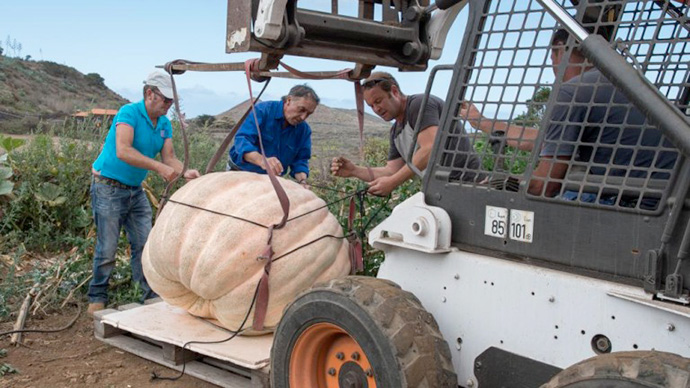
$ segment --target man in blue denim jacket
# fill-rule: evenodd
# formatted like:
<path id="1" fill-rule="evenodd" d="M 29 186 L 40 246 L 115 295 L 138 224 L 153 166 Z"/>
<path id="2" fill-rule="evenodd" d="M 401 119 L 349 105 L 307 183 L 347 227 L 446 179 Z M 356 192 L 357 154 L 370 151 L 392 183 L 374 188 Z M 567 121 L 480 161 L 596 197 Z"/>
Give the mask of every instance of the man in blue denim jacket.
<path id="1" fill-rule="evenodd" d="M 144 277 L 141 262 L 142 251 L 152 226 L 152 210 L 141 184 L 150 170 L 159 173 L 167 182 L 173 179 L 183 170 L 183 165 L 174 154 L 172 139 L 172 126 L 166 115 L 173 101 L 173 95 L 170 77 L 163 72 L 155 71 L 144 81 L 143 100 L 123 106 L 115 117 L 99 156 L 92 165 L 93 178 L 91 187 L 92 209 L 97 232 L 97 241 L 94 255 L 93 276 L 89 286 L 89 313 L 103 309 L 108 301 L 108 282 L 116 261 L 115 256 L 121 229 L 125 229 L 131 248 L 131 264 L 133 280 L 139 283 L 145 300 L 156 296 L 148 285 Z M 200 176 L 198 170 L 187 170 L 183 176 L 187 179 L 192 179 Z M 154 159 L 160 153 L 161 161 Z"/>
<path id="2" fill-rule="evenodd" d="M 236 170 L 249 171 L 266 174 L 269 167 L 277 176 L 284 175 L 290 168 L 290 175 L 301 183 L 305 183 L 309 173 L 309 160 L 311 156 L 311 128 L 305 121 L 316 109 L 320 100 L 312 88 L 306 85 L 295 85 L 281 101 L 269 101 L 260 103 L 255 106 L 268 166 L 265 165 L 261 156 L 259 142 L 254 115 L 250 113 L 236 135 L 233 146 L 229 152 L 228 170 Z"/>

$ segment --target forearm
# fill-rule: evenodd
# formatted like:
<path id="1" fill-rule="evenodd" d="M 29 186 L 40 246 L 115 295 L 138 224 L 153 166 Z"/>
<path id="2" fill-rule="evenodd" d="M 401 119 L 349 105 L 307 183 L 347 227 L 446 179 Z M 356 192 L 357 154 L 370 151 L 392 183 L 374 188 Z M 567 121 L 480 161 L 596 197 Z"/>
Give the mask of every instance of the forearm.
<path id="1" fill-rule="evenodd" d="M 148 157 L 144 155 L 134 148 L 135 147 L 118 145 L 117 150 L 117 157 L 121 160 L 130 165 L 152 171 L 159 171 L 163 164 L 163 163 L 156 160 Z"/>
<path id="2" fill-rule="evenodd" d="M 483 119 L 470 120 L 470 124 L 475 128 L 485 133 L 490 134 L 493 132 L 500 131 L 505 132 L 506 145 L 526 151 L 531 151 L 534 147 L 535 141 L 538 135 L 538 130 L 535 128 L 516 125 L 509 125 L 507 122 L 482 118 Z"/>
<path id="3" fill-rule="evenodd" d="M 177 174 L 181 173 L 183 169 L 184 165 L 180 160 L 175 157 L 171 157 L 173 158 L 168 158 L 163 160 L 163 163 L 173 168 Z"/>
<path id="4" fill-rule="evenodd" d="M 497 130 L 505 131 L 506 143 L 509 146 L 514 147 L 524 151 L 530 151 L 534 149 L 535 142 L 538 135 L 538 131 L 536 128 L 519 126 L 517 125 L 509 125 L 504 122 L 497 122 L 496 124 Z M 499 128 L 503 126 L 503 129 Z"/>
<path id="5" fill-rule="evenodd" d="M 303 172 L 297 172 L 299 173 L 295 173 L 295 180 L 298 182 L 306 181 L 307 177 L 307 174 Z"/>
<path id="6" fill-rule="evenodd" d="M 415 174 L 409 166 L 406 164 L 391 175 L 391 177 L 395 183 L 396 188 L 409 179 L 413 178 Z M 425 170 L 428 164 L 431 149 L 426 148 L 421 148 L 414 154 L 413 159 L 413 164 L 421 171 Z"/>
<path id="7" fill-rule="evenodd" d="M 357 178 L 366 182 L 370 182 L 375 179 L 380 177 L 393 175 L 393 171 L 386 167 L 373 167 L 359 166 L 355 166 L 352 176 Z"/>
<path id="8" fill-rule="evenodd" d="M 555 159 L 550 156 L 543 156 L 533 174 L 528 186 L 528 192 L 533 195 L 552 197 L 556 196 L 560 191 L 562 181 L 568 170 L 568 164 L 558 160 L 568 160 L 571 156 L 562 155 Z"/>
<path id="9" fill-rule="evenodd" d="M 263 168 L 263 158 L 260 152 L 252 151 L 244 154 L 243 157 L 244 161 L 255 165 Z"/>
<path id="10" fill-rule="evenodd" d="M 392 175 L 391 174 L 391 179 L 393 180 L 395 187 L 399 187 L 402 184 L 409 179 L 413 178 L 416 174 L 408 167 L 410 166 L 405 165 Z"/>

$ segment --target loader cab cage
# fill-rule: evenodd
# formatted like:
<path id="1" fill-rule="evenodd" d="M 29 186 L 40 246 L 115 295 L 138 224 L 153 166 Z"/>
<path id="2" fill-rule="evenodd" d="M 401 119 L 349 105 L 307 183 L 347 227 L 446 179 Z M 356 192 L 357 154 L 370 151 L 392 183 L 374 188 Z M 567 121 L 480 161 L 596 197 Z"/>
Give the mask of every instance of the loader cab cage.
<path id="1" fill-rule="evenodd" d="M 645 117 L 645 107 L 636 106 L 588 61 L 582 63 L 586 55 L 579 50 L 579 42 L 567 33 L 561 41 L 553 37 L 562 26 L 536 1 L 469 1 L 469 16 L 430 165 L 424 183 L 427 203 L 445 208 L 453 220 L 453 240 L 456 245 L 499 251 L 514 258 L 529 258 L 576 271 L 584 271 L 609 279 L 646 285 L 647 290 L 662 290 L 663 277 L 676 271 L 678 247 L 688 221 L 687 212 L 680 211 L 687 194 L 689 168 L 685 155 Z M 600 34 L 672 104 L 688 116 L 690 81 L 690 27 L 687 4 L 677 1 L 560 1 L 561 7 L 591 33 Z M 480 174 L 457 162 L 468 157 L 457 145 L 468 138 L 482 162 Z M 484 117 L 479 124 L 461 115 L 466 101 L 474 104 Z M 562 54 L 559 66 L 552 66 L 553 52 Z M 669 211 L 679 204 L 680 217 L 669 217 Z M 690 276 L 685 276 L 683 287 L 690 288 Z M 456 179 L 473 173 L 472 181 Z M 690 265 L 681 268 L 689 275 Z"/>

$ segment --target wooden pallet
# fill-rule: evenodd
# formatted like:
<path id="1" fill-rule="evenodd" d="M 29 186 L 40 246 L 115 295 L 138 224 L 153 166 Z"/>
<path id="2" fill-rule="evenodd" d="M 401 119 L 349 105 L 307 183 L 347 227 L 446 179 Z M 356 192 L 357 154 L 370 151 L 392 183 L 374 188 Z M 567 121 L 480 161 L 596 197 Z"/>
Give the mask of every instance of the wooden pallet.
<path id="1" fill-rule="evenodd" d="M 228 338 L 231 334 L 207 321 L 192 316 L 184 310 L 171 306 L 164 302 L 143 305 L 136 304 L 121 306 L 119 310 L 107 309 L 95 313 L 95 335 L 97 339 L 128 352 L 176 370 L 181 370 L 185 362 L 185 373 L 200 379 L 222 387 L 239 388 L 269 387 L 269 369 L 270 351 L 273 339 L 272 335 L 249 337 L 239 336 L 231 340 L 217 344 L 189 344 L 182 350 L 183 345 L 190 341 L 216 341 Z"/>

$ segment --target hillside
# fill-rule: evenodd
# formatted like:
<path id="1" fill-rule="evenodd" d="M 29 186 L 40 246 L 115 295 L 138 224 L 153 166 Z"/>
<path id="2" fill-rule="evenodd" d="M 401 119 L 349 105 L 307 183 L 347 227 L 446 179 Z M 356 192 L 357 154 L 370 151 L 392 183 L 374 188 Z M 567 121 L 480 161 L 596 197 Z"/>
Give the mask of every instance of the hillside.
<path id="1" fill-rule="evenodd" d="M 60 118 L 71 114 L 78 110 L 84 110 L 94 108 L 116 109 L 128 101 L 106 87 L 101 76 L 95 73 L 84 75 L 74 68 L 47 61 L 34 61 L 0 56 L 0 129 L 7 129 L 17 124 L 25 128 L 35 124 L 40 119 Z"/>
<path id="2" fill-rule="evenodd" d="M 34 130 L 40 120 L 60 119 L 81 110 L 88 110 L 94 108 L 117 109 L 128 101 L 106 87 L 101 76 L 95 73 L 84 75 L 74 68 L 47 61 L 36 61 L 0 56 L 0 132 L 17 134 L 26 133 Z M 325 170 L 332 156 L 345 155 L 357 160 L 359 155 L 359 132 L 356 109 L 348 109 L 334 108 L 321 104 L 308 120 L 312 130 L 314 166 Z M 209 129 L 212 136 L 217 140 L 223 139 L 231 127 L 247 108 L 249 102 L 245 101 L 226 111 L 215 116 L 215 121 Z M 390 124 L 373 115 L 365 114 L 364 134 L 365 138 L 387 138 Z M 203 125 L 192 125 L 192 131 L 198 128 Z"/>
<path id="3" fill-rule="evenodd" d="M 354 158 L 358 155 L 359 139 L 359 130 L 356 109 L 333 108 L 320 104 L 314 113 L 307 120 L 312 129 L 313 154 L 321 159 L 343 154 Z M 216 122 L 214 126 L 218 134 L 224 136 L 228 128 L 239 119 L 247 108 L 249 101 L 245 101 L 226 111 L 216 116 Z M 384 121 L 376 116 L 365 113 L 364 126 L 364 139 L 374 137 L 387 138 L 391 124 Z"/>

